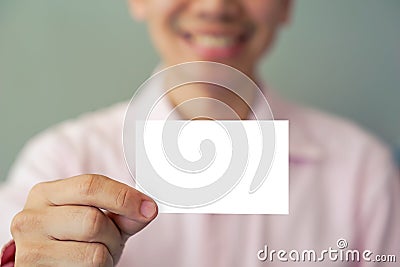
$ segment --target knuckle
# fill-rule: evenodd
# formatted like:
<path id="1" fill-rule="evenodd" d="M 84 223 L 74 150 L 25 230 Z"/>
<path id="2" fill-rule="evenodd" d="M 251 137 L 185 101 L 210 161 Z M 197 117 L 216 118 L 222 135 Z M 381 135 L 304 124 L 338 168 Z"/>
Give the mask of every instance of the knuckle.
<path id="1" fill-rule="evenodd" d="M 101 186 L 100 179 L 101 181 L 101 176 L 93 174 L 86 174 L 88 175 L 84 175 L 81 177 L 80 186 L 80 193 L 84 196 L 91 196 L 95 194 L 99 189 Z"/>
<path id="2" fill-rule="evenodd" d="M 13 236 L 16 234 L 21 232 L 24 226 L 25 222 L 25 217 L 26 217 L 23 212 L 18 212 L 20 213 L 16 214 L 12 220 L 10 228 L 11 232 Z"/>
<path id="3" fill-rule="evenodd" d="M 90 261 L 88 262 L 89 266 L 106 266 L 109 261 L 109 257 L 110 257 L 108 250 L 103 244 L 98 243 L 94 244 L 89 244 L 86 250 L 86 257 L 84 257 Z"/>
<path id="4" fill-rule="evenodd" d="M 43 190 L 45 189 L 43 189 L 45 185 L 45 182 L 40 182 L 42 183 L 38 183 L 33 186 L 30 191 L 29 194 L 28 198 L 34 197 L 37 196 L 42 196 L 43 194 Z"/>
<path id="5" fill-rule="evenodd" d="M 15 215 L 11 223 L 10 229 L 13 236 L 23 233 L 24 229 L 25 229 L 31 226 L 37 221 L 34 216 L 25 210 L 22 211 Z"/>
<path id="6" fill-rule="evenodd" d="M 100 234 L 101 234 L 104 222 L 104 216 L 102 212 L 96 208 L 92 207 L 91 207 L 89 208 L 88 208 L 83 220 L 83 228 L 84 234 L 83 232 L 84 238 L 88 241 L 90 241 L 96 237 Z"/>

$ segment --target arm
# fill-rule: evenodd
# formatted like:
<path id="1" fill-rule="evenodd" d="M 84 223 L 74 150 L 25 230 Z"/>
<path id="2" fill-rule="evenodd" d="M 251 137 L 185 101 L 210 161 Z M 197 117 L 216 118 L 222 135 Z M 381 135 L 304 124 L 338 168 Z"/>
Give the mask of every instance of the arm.
<path id="1" fill-rule="evenodd" d="M 358 231 L 359 241 L 362 250 L 370 250 L 373 252 L 372 259 L 378 254 L 383 255 L 395 255 L 397 259 L 396 263 L 381 263 L 375 262 L 376 266 L 396 266 L 400 260 L 400 224 L 400 177 L 399 172 L 389 152 L 378 149 L 372 149 L 366 152 L 366 160 L 363 162 L 362 167 L 360 186 L 361 202 L 359 213 Z M 374 263 L 368 263 L 363 261 L 361 265 L 371 266 L 375 266 Z"/>

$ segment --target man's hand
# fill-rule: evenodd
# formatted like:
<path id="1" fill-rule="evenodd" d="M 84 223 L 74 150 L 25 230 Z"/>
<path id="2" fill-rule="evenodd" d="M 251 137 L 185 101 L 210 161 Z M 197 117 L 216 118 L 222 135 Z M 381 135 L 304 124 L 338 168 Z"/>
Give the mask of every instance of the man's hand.
<path id="1" fill-rule="evenodd" d="M 135 189 L 106 177 L 98 175 L 82 175 L 66 179 L 41 183 L 34 186 L 30 192 L 23 210 L 14 217 L 11 227 L 11 231 L 16 244 L 16 266 L 113 266 L 120 258 L 124 245 L 128 238 L 142 229 L 157 216 L 157 206 L 153 200 Z"/>

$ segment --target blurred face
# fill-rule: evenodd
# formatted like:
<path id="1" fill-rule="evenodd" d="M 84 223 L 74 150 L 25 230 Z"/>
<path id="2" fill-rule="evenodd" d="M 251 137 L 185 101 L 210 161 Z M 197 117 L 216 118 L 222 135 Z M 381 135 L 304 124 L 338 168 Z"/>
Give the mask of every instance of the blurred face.
<path id="1" fill-rule="evenodd" d="M 166 66 L 172 65 L 184 62 L 201 60 L 218 62 L 230 65 L 242 71 L 251 77 L 255 79 L 255 71 L 261 57 L 271 46 L 280 27 L 287 21 L 289 10 L 290 0 L 130 0 L 131 10 L 136 19 L 146 21 L 154 44 Z"/>

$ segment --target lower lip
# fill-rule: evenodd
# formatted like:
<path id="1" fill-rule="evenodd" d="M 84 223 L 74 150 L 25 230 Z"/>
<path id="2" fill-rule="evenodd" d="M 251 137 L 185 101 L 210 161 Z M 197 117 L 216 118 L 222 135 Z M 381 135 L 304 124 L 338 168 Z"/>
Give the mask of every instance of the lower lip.
<path id="1" fill-rule="evenodd" d="M 243 43 L 239 43 L 235 45 L 227 47 L 213 47 L 213 48 L 200 45 L 191 41 L 187 39 L 183 39 L 184 43 L 189 46 L 192 51 L 193 51 L 204 60 L 214 60 L 231 58 L 235 57 L 239 55 L 243 49 L 244 45 Z"/>

